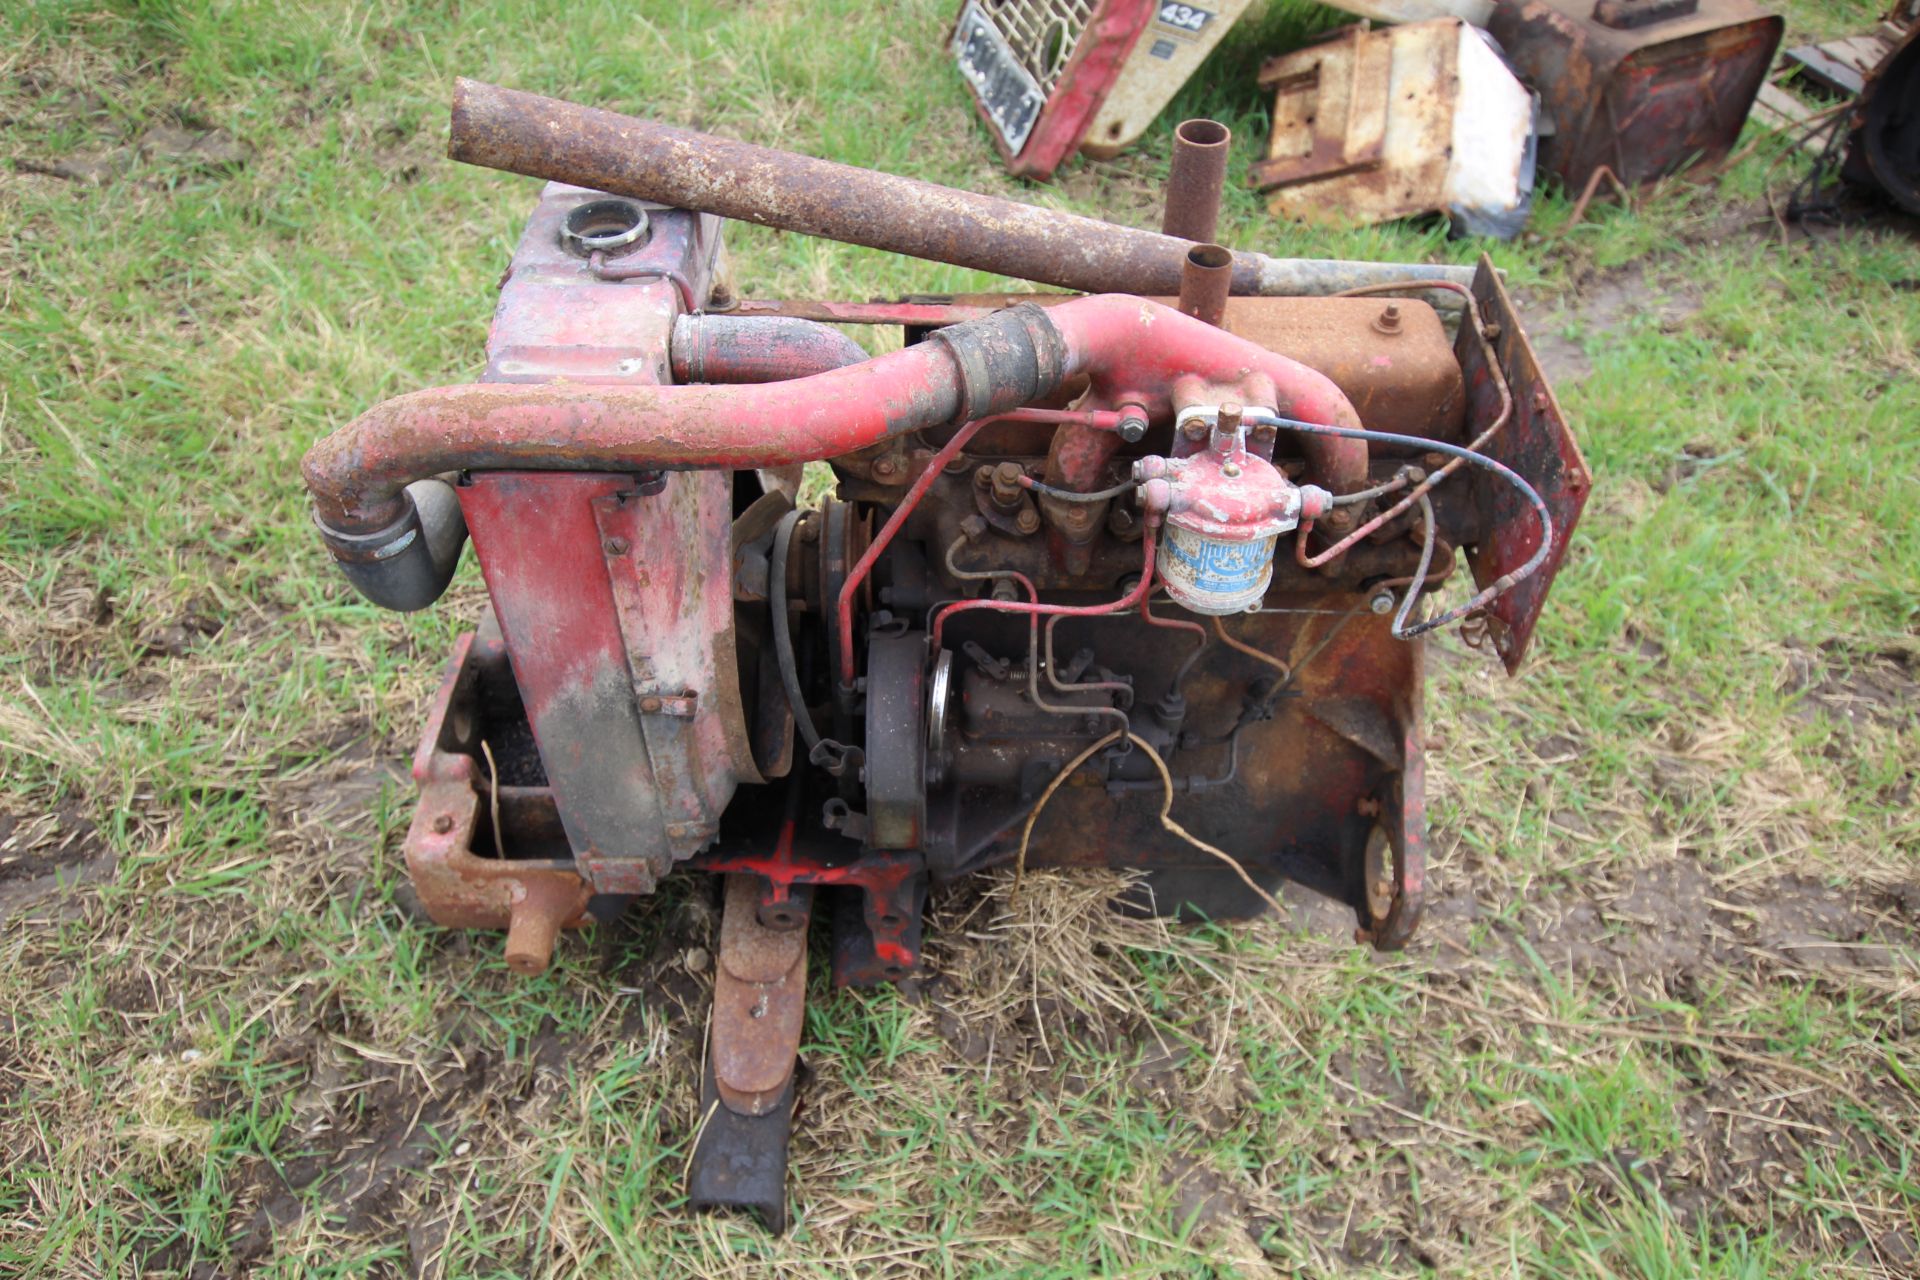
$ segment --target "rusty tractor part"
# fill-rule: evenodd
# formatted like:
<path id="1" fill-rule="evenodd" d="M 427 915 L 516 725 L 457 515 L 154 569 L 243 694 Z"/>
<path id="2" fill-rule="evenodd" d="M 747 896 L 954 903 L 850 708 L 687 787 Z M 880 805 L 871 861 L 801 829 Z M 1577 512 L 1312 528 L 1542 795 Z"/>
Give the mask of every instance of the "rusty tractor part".
<path id="1" fill-rule="evenodd" d="M 1177 307 L 1180 312 L 1214 326 L 1221 326 L 1228 300 L 1231 280 L 1231 254 L 1219 245 L 1201 244 L 1189 250 L 1185 261 Z"/>
<path id="2" fill-rule="evenodd" d="M 1844 176 L 1860 185 L 1877 187 L 1908 213 L 1920 215 L 1920 16 L 1909 16 L 1905 34 L 1867 76 L 1851 116 Z"/>
<path id="3" fill-rule="evenodd" d="M 399 396 L 314 447 L 306 466 L 324 541 L 350 579 L 382 603 L 420 608 L 470 536 L 490 598 L 476 631 L 458 641 L 413 766 L 421 792 L 404 853 L 426 911 L 446 927 L 506 929 L 509 966 L 538 973 L 568 930 L 635 908 L 669 875 L 719 880 L 725 899 L 689 1192 L 695 1205 L 751 1208 L 776 1230 L 786 1221 L 785 1152 L 798 1094 L 810 924 L 832 930 L 832 984 L 893 983 L 919 973 L 928 889 L 997 864 L 1116 867 L 1142 873 L 1150 910 L 1247 916 L 1287 879 L 1348 905 L 1360 937 L 1385 950 L 1405 945 L 1420 916 L 1425 878 L 1423 632 L 1469 613 L 1511 671 L 1521 662 L 1591 482 L 1497 274 L 1483 260 L 1469 287 L 1413 278 L 1350 297 L 1232 297 L 1189 284 L 1178 310 L 1162 295 L 979 295 L 876 304 L 728 301 L 725 316 L 700 311 L 725 287 L 720 220 L 675 207 L 618 208 L 622 195 L 554 184 L 543 190 L 500 290 L 480 383 Z M 897 326 L 903 349 L 871 359 L 821 318 Z M 790 462 L 825 459 L 835 496 L 801 505 Z M 1424 298 L 1436 288 L 1463 294 L 1456 335 Z"/>
<path id="4" fill-rule="evenodd" d="M 1275 94 L 1267 156 L 1249 170 L 1250 185 L 1269 193 L 1268 208 L 1278 217 L 1339 225 L 1369 224 L 1428 212 L 1451 211 L 1471 233 L 1510 236 L 1523 226 L 1532 186 L 1532 102 L 1528 93 L 1476 30 L 1456 18 L 1444 17 L 1376 30 L 1363 23 L 1342 28 L 1323 43 L 1272 58 L 1262 65 L 1257 82 Z"/>
<path id="5" fill-rule="evenodd" d="M 1188 242 L 1161 234 L 735 141 L 461 78 L 456 83 L 449 155 L 456 160 L 810 235 L 1080 291 L 1176 295 Z M 1358 285 L 1413 278 L 1468 282 L 1472 272 L 1459 267 L 1272 258 L 1243 250 L 1234 254 L 1234 293 L 1271 296 L 1335 293 Z"/>
<path id="6" fill-rule="evenodd" d="M 1523 80 L 1540 94 L 1554 129 L 1541 143 L 1541 167 L 1556 174 L 1568 191 L 1580 192 L 1598 167 L 1606 165 L 1625 183 L 1636 186 L 1696 163 L 1713 163 L 1726 155 L 1737 140 L 1783 35 L 1784 20 L 1761 9 L 1753 0 L 1501 0 L 1487 24 Z"/>
<path id="7" fill-rule="evenodd" d="M 1216 233 L 1231 146 L 1232 132 L 1222 123 L 1206 119 L 1189 119 L 1176 127 L 1162 223 L 1162 234 L 1203 244 L 1213 243 Z"/>
<path id="8" fill-rule="evenodd" d="M 948 37 L 948 49 L 995 147 L 1011 174 L 1045 181 L 1078 150 L 1103 159 L 1117 154 L 1141 135 L 1244 11 L 1251 0 L 1211 0 L 1205 5 L 1165 3 L 1160 0 L 964 0 Z M 1211 240 L 1211 232 L 1188 239 Z"/>

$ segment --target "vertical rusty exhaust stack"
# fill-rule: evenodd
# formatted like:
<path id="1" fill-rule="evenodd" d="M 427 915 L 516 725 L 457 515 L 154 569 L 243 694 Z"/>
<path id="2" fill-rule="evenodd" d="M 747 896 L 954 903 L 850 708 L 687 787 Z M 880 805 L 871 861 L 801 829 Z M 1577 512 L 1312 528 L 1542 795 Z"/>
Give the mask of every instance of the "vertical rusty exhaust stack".
<path id="1" fill-rule="evenodd" d="M 1217 327 L 1222 324 L 1226 303 L 1232 288 L 1233 254 L 1224 247 L 1211 243 L 1194 245 L 1185 256 L 1178 299 L 1178 311 Z"/>
<path id="2" fill-rule="evenodd" d="M 1225 125 L 1211 119 L 1189 119 L 1175 129 L 1172 161 L 1166 192 L 1162 228 L 1163 234 L 1209 245 L 1215 240 L 1232 133 Z"/>

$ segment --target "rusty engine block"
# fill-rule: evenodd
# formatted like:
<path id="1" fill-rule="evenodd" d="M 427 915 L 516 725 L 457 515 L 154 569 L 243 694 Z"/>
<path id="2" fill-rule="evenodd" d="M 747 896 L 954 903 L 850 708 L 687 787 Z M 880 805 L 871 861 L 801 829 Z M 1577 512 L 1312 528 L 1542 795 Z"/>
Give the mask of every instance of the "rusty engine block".
<path id="1" fill-rule="evenodd" d="M 404 848 L 422 903 L 441 925 L 507 930 L 507 964 L 529 974 L 547 967 L 557 932 L 623 910 L 671 873 L 721 877 L 725 898 L 693 1199 L 784 1220 L 785 1161 L 812 913 L 831 916 L 834 983 L 887 983 L 916 971 L 927 887 L 1008 861 L 1140 871 L 1138 910 L 1249 915 L 1287 878 L 1351 905 L 1360 934 L 1382 949 L 1402 946 L 1420 918 L 1424 856 L 1421 633 L 1464 618 L 1516 667 L 1588 490 L 1588 474 L 1494 270 L 1276 261 L 681 132 L 463 81 L 455 110 L 454 155 L 577 185 L 545 188 L 503 284 L 480 383 L 424 390 L 381 404 L 314 447 L 305 468 L 324 542 L 355 586 L 388 608 L 424 608 L 442 593 L 470 534 L 492 604 L 476 631 L 459 640 L 413 767 L 422 794 Z M 1103 293 L 971 296 L 867 304 L 744 300 L 727 279 L 719 213 Z M 824 321 L 894 326 L 905 345 L 876 358 Z M 801 463 L 830 463 L 835 496 L 799 506 Z M 1461 569 L 1479 588 L 1461 605 L 1416 621 Z"/>

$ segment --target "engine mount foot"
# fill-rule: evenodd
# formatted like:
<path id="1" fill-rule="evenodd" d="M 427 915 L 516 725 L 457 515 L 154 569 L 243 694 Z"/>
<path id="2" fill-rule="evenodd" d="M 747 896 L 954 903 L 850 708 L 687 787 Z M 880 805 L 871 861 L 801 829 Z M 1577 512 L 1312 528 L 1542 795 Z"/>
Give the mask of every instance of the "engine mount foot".
<path id="1" fill-rule="evenodd" d="M 832 983 L 837 988 L 878 986 L 912 976 L 918 971 L 928 887 L 927 875 L 919 873 L 902 877 L 877 912 L 866 891 L 844 887 L 829 894 L 832 907 Z M 883 919 L 891 915 L 897 922 L 891 936 L 882 940 L 872 926 L 876 915 Z"/>
<path id="2" fill-rule="evenodd" d="M 704 1069 L 701 1096 L 702 1125 L 689 1167 L 688 1193 L 692 1208 L 702 1211 L 745 1209 L 754 1213 L 771 1233 L 782 1233 L 786 1226 L 786 1181 L 789 1144 L 796 1086 L 791 1076 L 766 1114 L 748 1116 L 731 1110 L 718 1094 L 711 1057 Z"/>
<path id="3" fill-rule="evenodd" d="M 778 928 L 762 922 L 763 886 L 757 875 L 726 875 L 709 1044 L 703 1073 L 701 1127 L 690 1165 L 690 1199 L 696 1208 L 747 1208 L 756 1212 L 771 1231 L 784 1230 L 787 1151 L 794 1100 L 798 1046 L 804 1022 L 809 894 L 787 899 L 771 915 Z"/>

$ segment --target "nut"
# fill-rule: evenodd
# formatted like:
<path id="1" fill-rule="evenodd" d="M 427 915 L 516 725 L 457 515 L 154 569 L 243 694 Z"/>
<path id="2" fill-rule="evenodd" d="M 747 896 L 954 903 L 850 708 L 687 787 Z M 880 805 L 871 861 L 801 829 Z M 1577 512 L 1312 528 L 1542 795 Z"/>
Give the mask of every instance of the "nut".
<path id="1" fill-rule="evenodd" d="M 1016 518 L 1017 528 L 1024 534 L 1031 534 L 1039 530 L 1041 518 L 1037 510 L 1029 506 L 1021 509 Z"/>
<path id="2" fill-rule="evenodd" d="M 898 470 L 898 464 L 893 458 L 884 456 L 874 460 L 871 467 L 872 474 L 877 477 L 889 477 L 895 475 Z"/>

